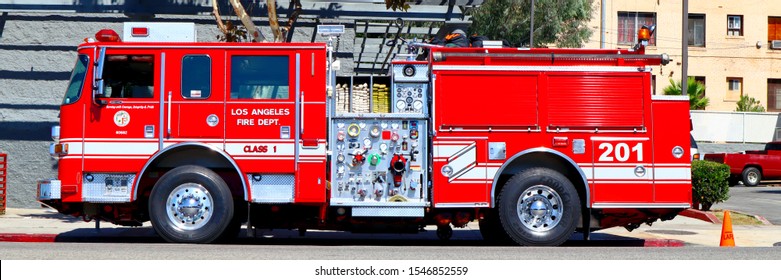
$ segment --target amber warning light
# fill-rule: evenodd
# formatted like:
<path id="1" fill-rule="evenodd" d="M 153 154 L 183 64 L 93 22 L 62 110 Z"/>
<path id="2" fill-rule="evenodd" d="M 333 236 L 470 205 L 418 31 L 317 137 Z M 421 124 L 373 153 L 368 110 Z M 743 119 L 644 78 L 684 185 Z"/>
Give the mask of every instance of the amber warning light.
<path id="1" fill-rule="evenodd" d="M 638 30 L 638 32 L 637 37 L 639 42 L 644 46 L 647 46 L 655 30 L 655 25 L 648 26 L 644 25 Z"/>
<path id="2" fill-rule="evenodd" d="M 119 36 L 114 30 L 108 29 L 103 29 L 96 33 L 95 36 L 96 40 L 100 42 L 119 42 L 120 40 Z"/>

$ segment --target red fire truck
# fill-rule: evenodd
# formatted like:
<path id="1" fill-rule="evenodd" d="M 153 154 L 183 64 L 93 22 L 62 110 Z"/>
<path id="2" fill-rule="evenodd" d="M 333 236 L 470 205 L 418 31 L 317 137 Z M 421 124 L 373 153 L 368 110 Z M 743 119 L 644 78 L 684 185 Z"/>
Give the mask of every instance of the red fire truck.
<path id="1" fill-rule="evenodd" d="M 209 243 L 236 236 L 244 223 L 248 229 L 323 229 L 353 231 L 419 232 L 427 225 L 437 225 L 440 238 L 447 239 L 455 228 L 476 220 L 485 239 L 537 246 L 560 245 L 576 231 L 587 233 L 597 229 L 618 226 L 632 227 L 670 218 L 691 205 L 688 98 L 651 95 L 651 66 L 668 63 L 666 55 L 645 55 L 643 48 L 613 50 L 485 48 L 429 48 L 426 60 L 394 60 L 390 66 L 390 91 L 380 100 L 389 108 L 356 110 L 357 101 L 329 91 L 334 86 L 328 69 L 329 47 L 323 43 L 186 43 L 195 32 L 174 32 L 178 38 L 163 37 L 165 24 L 128 24 L 122 40 L 113 30 L 103 30 L 79 46 L 76 64 L 61 107 L 60 126 L 53 127 L 51 153 L 59 159 L 58 178 L 38 182 L 38 200 L 66 214 L 135 227 L 149 220 L 157 233 L 170 242 Z M 353 102 L 347 109 L 337 110 L 335 103 Z"/>

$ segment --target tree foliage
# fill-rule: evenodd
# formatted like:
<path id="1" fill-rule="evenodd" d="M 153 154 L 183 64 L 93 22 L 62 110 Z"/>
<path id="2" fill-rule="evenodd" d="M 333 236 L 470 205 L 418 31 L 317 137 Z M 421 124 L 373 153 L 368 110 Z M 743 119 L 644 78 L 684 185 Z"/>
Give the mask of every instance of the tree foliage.
<path id="1" fill-rule="evenodd" d="M 581 47 L 588 39 L 592 33 L 587 24 L 591 20 L 593 8 L 593 0 L 535 0 L 534 47 L 538 47 L 553 44 L 559 47 L 571 47 L 576 48 Z M 529 31 L 531 26 L 530 15 L 531 0 L 485 0 L 481 6 L 471 11 L 472 21 L 469 33 L 482 35 L 498 40 L 507 40 L 512 46 L 528 46 L 530 41 Z"/>
<path id="2" fill-rule="evenodd" d="M 760 101 L 757 100 L 752 97 L 747 97 L 749 96 L 742 95 L 736 105 L 735 112 L 765 112 L 765 108 L 760 105 Z"/>
<path id="3" fill-rule="evenodd" d="M 386 9 L 391 9 L 394 11 L 402 11 L 406 12 L 411 7 L 406 3 L 410 0 L 383 0 L 386 4 Z"/>
<path id="4" fill-rule="evenodd" d="M 218 7 L 217 0 L 212 0 L 212 5 L 213 9 L 212 13 L 215 18 L 218 28 L 224 34 L 218 37 L 219 41 L 238 42 L 248 40 L 255 42 L 265 41 L 266 39 L 254 24 L 250 15 L 251 9 L 248 13 L 239 0 L 227 0 L 234 9 L 234 12 L 241 22 L 244 27 L 241 28 L 231 22 L 223 23 Z M 268 13 L 269 23 L 273 36 L 273 42 L 284 42 L 289 41 L 290 37 L 286 35 L 292 28 L 302 11 L 302 6 L 300 0 L 292 0 L 293 10 L 289 18 L 285 27 L 280 27 L 276 11 L 277 9 L 275 0 L 266 0 Z M 393 0 L 396 1 L 404 1 L 402 0 Z"/>
<path id="5" fill-rule="evenodd" d="M 689 97 L 690 109 L 693 110 L 704 110 L 709 104 L 709 99 L 705 95 L 705 87 L 702 83 L 698 82 L 692 77 L 688 77 L 687 82 L 687 93 Z M 675 81 L 672 79 L 670 79 L 670 85 L 664 88 L 663 91 L 665 95 L 682 95 L 682 85 L 681 81 Z"/>
<path id="6" fill-rule="evenodd" d="M 691 170 L 692 192 L 694 204 L 700 203 L 700 210 L 708 211 L 711 207 L 714 204 L 726 201 L 729 197 L 729 188 L 728 179 L 730 176 L 730 167 L 727 165 L 705 160 L 696 160 L 692 162 Z"/>

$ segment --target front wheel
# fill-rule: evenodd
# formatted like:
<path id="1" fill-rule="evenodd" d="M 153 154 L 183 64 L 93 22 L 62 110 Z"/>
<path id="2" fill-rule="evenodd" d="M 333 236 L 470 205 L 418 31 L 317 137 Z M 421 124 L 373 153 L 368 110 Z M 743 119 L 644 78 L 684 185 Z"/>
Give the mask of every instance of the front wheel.
<path id="1" fill-rule="evenodd" d="M 565 177 L 556 171 L 546 168 L 531 168 L 522 171 L 514 176 L 504 185 L 498 202 L 499 216 L 502 226 L 509 237 L 519 245 L 528 246 L 557 246 L 567 241 L 575 229 L 581 214 L 581 206 L 578 194 L 572 183 Z"/>
<path id="2" fill-rule="evenodd" d="M 230 225 L 234 214 L 234 205 L 231 193 L 227 185 L 221 177 L 209 169 L 200 166 L 188 165 L 175 168 L 161 177 L 155 185 L 150 195 L 149 205 L 150 219 L 154 229 L 162 237 L 169 242 L 188 243 L 211 243 L 218 239 Z"/>
<path id="3" fill-rule="evenodd" d="M 761 176 L 761 171 L 755 167 L 749 167 L 745 168 L 742 174 L 744 186 L 757 186 L 761 180 L 762 174 Z"/>

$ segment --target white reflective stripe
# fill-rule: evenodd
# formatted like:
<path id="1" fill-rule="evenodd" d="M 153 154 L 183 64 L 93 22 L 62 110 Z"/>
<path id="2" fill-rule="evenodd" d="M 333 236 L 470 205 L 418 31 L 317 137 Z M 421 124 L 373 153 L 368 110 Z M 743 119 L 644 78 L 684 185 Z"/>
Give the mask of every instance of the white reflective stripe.
<path id="1" fill-rule="evenodd" d="M 493 179 L 498 171 L 499 171 L 500 167 L 492 167 L 488 166 L 490 167 L 485 167 L 486 171 L 486 179 L 490 180 L 488 181 L 493 181 Z"/>
<path id="2" fill-rule="evenodd" d="M 592 178 L 596 180 L 607 179 L 649 179 L 653 178 L 653 172 L 651 168 L 646 168 L 646 173 L 642 176 L 636 176 L 634 171 L 635 167 L 594 167 L 593 170 L 594 174 Z"/>
<path id="3" fill-rule="evenodd" d="M 491 181 L 484 180 L 476 181 L 470 181 L 460 180 L 456 180 L 448 183 L 455 184 L 488 184 L 493 182 Z"/>
<path id="4" fill-rule="evenodd" d="M 61 144 L 67 144 L 68 146 L 68 155 L 79 155 L 83 154 L 83 150 L 82 142 L 73 142 L 67 141 L 69 142 L 63 141 L 58 142 Z"/>
<path id="5" fill-rule="evenodd" d="M 448 161 L 452 161 L 459 157 L 460 157 L 471 151 L 476 150 L 476 143 L 472 143 L 465 148 L 457 152 L 453 155 L 448 158 Z"/>
<path id="6" fill-rule="evenodd" d="M 593 175 L 593 168 L 589 167 L 582 167 L 581 165 L 581 169 L 585 175 L 587 180 L 592 180 L 594 176 Z"/>
<path id="7" fill-rule="evenodd" d="M 648 168 L 652 166 L 650 163 L 596 163 L 594 164 L 579 164 L 579 166 L 598 167 L 631 167 L 633 168 L 638 166 L 642 166 Z"/>
<path id="8" fill-rule="evenodd" d="M 652 95 L 652 100 L 672 101 L 689 101 L 689 97 L 688 96 L 678 95 Z"/>
<path id="9" fill-rule="evenodd" d="M 579 165 L 588 180 L 625 180 L 629 179 L 636 180 L 646 180 L 652 178 L 656 180 L 691 180 L 691 169 L 688 167 L 651 167 L 642 165 L 646 167 L 646 174 L 641 177 L 636 176 L 633 169 L 638 165 L 630 164 L 624 167 L 617 166 L 601 167 L 603 166 L 585 167 L 590 165 Z"/>
<path id="10" fill-rule="evenodd" d="M 92 156 L 88 155 L 83 157 L 86 159 L 112 159 L 110 160 L 119 159 L 130 159 L 141 160 L 145 160 L 149 159 L 150 156 L 119 156 L 115 155 L 101 156 Z"/>
<path id="11" fill-rule="evenodd" d="M 476 164 L 476 148 L 473 147 L 465 153 L 451 161 L 448 162 L 448 164 L 453 170 L 454 177 L 457 177 L 458 174 L 465 171 L 465 169 Z"/>
<path id="12" fill-rule="evenodd" d="M 686 167 L 690 168 L 691 166 L 691 164 L 685 163 L 669 164 L 665 164 L 657 163 L 659 164 L 654 164 L 654 167 Z"/>
<path id="13" fill-rule="evenodd" d="M 591 208 L 689 208 L 691 205 L 688 203 L 594 203 Z"/>
<path id="14" fill-rule="evenodd" d="M 83 154 L 86 155 L 151 155 L 158 151 L 158 142 L 138 143 L 129 142 L 125 143 L 117 143 L 95 142 L 85 142 Z"/>
<path id="15" fill-rule="evenodd" d="M 623 67 L 619 66 L 492 66 L 470 65 L 432 65 L 433 70 L 447 71 L 450 70 L 465 70 L 488 71 L 535 71 L 558 72 L 632 72 L 651 71 L 650 67 L 624 66 Z"/>
<path id="16" fill-rule="evenodd" d="M 469 145 L 435 145 L 434 148 L 434 157 L 444 157 L 448 158 L 454 155 L 459 151 L 463 149 Z"/>
<path id="17" fill-rule="evenodd" d="M 598 184 L 653 184 L 654 182 L 650 180 L 637 180 L 629 181 L 623 180 L 625 181 L 609 180 L 592 180 L 594 181 L 589 181 L 589 183 Z"/>
<path id="18" fill-rule="evenodd" d="M 475 167 L 471 169 L 470 169 L 459 176 L 455 179 L 462 180 L 468 180 L 473 179 L 486 180 L 486 169 L 483 167 Z"/>
<path id="19" fill-rule="evenodd" d="M 655 179 L 660 180 L 664 180 L 668 179 L 673 180 L 691 180 L 691 168 L 660 168 L 658 167 L 653 169 L 656 175 Z"/>
<path id="20" fill-rule="evenodd" d="M 691 184 L 691 182 L 690 180 L 686 181 L 682 180 L 678 180 L 662 181 L 657 180 L 656 182 L 655 180 L 655 184 Z"/>

